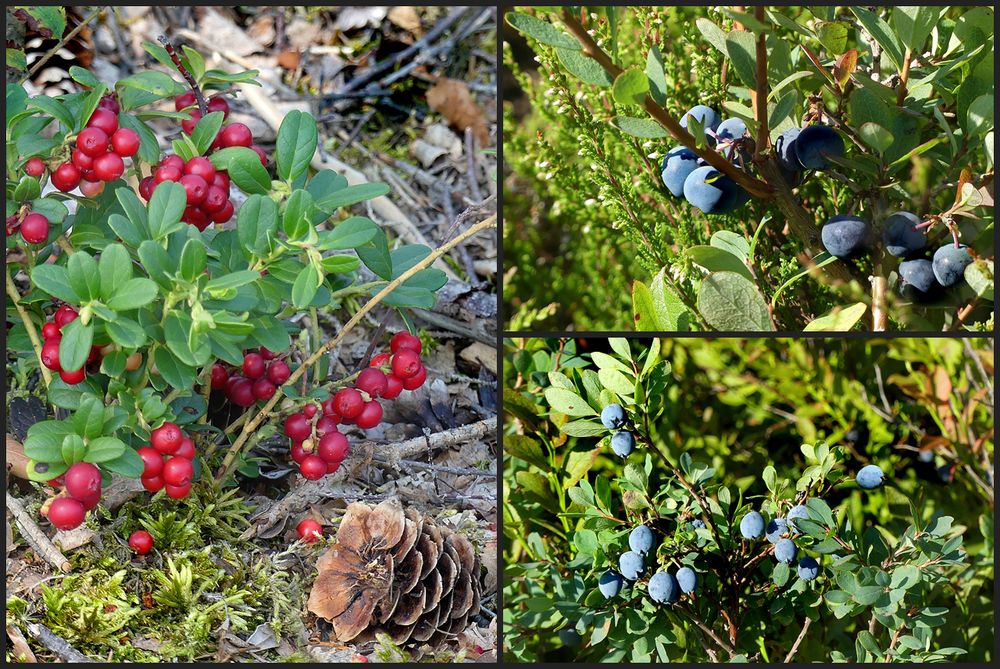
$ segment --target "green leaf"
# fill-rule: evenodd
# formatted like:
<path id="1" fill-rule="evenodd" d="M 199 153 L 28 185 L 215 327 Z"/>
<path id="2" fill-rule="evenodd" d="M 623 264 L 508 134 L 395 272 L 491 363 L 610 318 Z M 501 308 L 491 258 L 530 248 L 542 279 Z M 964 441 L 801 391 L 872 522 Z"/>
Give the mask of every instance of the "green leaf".
<path id="1" fill-rule="evenodd" d="M 643 105 L 647 94 L 650 90 L 650 83 L 646 73 L 636 68 L 631 68 L 623 72 L 615 79 L 613 87 L 613 96 L 619 104 Z"/>
<path id="2" fill-rule="evenodd" d="M 300 110 L 292 110 L 285 116 L 279 128 L 275 152 L 276 171 L 279 178 L 290 183 L 308 171 L 309 165 L 317 146 L 317 126 L 316 121 L 311 115 Z"/>
<path id="3" fill-rule="evenodd" d="M 93 326 L 89 324 L 84 326 L 81 319 L 77 318 L 62 327 L 62 337 L 59 343 L 59 359 L 62 370 L 73 371 L 81 369 L 90 353 L 93 342 Z"/>
<path id="4" fill-rule="evenodd" d="M 645 73 L 647 78 L 649 93 L 656 104 L 660 106 L 664 106 L 667 98 L 667 84 L 665 75 L 662 55 L 657 45 L 653 45 L 649 52 L 647 57 Z"/>
<path id="5" fill-rule="evenodd" d="M 138 248 L 138 255 L 142 265 L 151 278 L 167 291 L 171 290 L 175 287 L 171 275 L 176 270 L 170 257 L 160 244 L 151 240 L 142 241 Z"/>
<path id="6" fill-rule="evenodd" d="M 867 305 L 862 301 L 848 307 L 836 307 L 829 313 L 813 320 L 804 327 L 804 331 L 836 331 L 845 332 L 851 330 L 867 311 Z"/>
<path id="7" fill-rule="evenodd" d="M 720 230 L 713 234 L 710 241 L 710 245 L 728 252 L 737 257 L 741 263 L 747 263 L 750 249 L 749 242 L 742 236 L 736 233 L 725 230 Z"/>
<path id="8" fill-rule="evenodd" d="M 83 439 L 80 435 L 73 433 L 64 437 L 61 449 L 62 460 L 67 464 L 71 465 L 82 460 L 86 452 L 86 446 Z"/>
<path id="9" fill-rule="evenodd" d="M 64 438 L 73 432 L 72 425 L 68 421 L 47 420 L 35 423 L 29 427 L 26 438 L 23 445 L 25 454 L 31 459 L 43 462 L 55 462 L 61 460 L 62 456 L 61 448 Z"/>
<path id="10" fill-rule="evenodd" d="M 693 263 L 701 267 L 710 273 L 724 271 L 738 273 L 753 282 L 753 276 L 746 264 L 737 256 L 721 248 L 714 246 L 697 245 L 688 248 L 685 252 L 691 259 Z"/>
<path id="11" fill-rule="evenodd" d="M 311 230 L 313 204 L 311 195 L 306 190 L 295 190 L 288 199 L 285 205 L 282 223 L 283 229 L 289 240 L 305 239 Z"/>
<path id="12" fill-rule="evenodd" d="M 321 263 L 323 270 L 328 273 L 348 273 L 354 271 L 360 267 L 360 259 L 354 256 L 341 254 L 324 257 Z"/>
<path id="13" fill-rule="evenodd" d="M 198 277 L 203 273 L 207 266 L 207 250 L 204 243 L 198 238 L 189 238 L 185 243 L 181 252 L 178 270 L 180 277 L 191 283 L 195 282 Z"/>
<path id="14" fill-rule="evenodd" d="M 161 240 L 173 232 L 182 228 L 181 218 L 187 205 L 187 200 L 184 187 L 176 182 L 164 181 L 156 186 L 148 205 L 148 221 L 152 240 Z"/>
<path id="15" fill-rule="evenodd" d="M 126 311 L 139 308 L 153 301 L 159 292 L 155 282 L 145 278 L 134 278 L 127 281 L 116 290 L 114 296 L 107 302 L 107 306 L 116 311 Z"/>
<path id="16" fill-rule="evenodd" d="M 335 250 L 352 249 L 368 243 L 378 232 L 378 228 L 373 221 L 365 217 L 358 216 L 349 218 L 339 223 L 330 231 L 321 234 L 321 238 L 317 247 L 321 250 Z"/>
<path id="17" fill-rule="evenodd" d="M 259 194 L 254 194 L 249 197 L 240 208 L 237 219 L 237 232 L 240 244 L 245 248 L 253 251 L 256 256 L 264 256 L 270 251 L 274 233 L 277 227 L 278 208 L 276 203 L 270 198 Z"/>
<path id="18" fill-rule="evenodd" d="M 132 263 L 128 251 L 120 244 L 110 244 L 103 249 L 98 263 L 100 278 L 100 297 L 106 301 L 116 293 L 116 289 L 132 278 Z"/>
<path id="19" fill-rule="evenodd" d="M 721 331 L 774 331 L 766 302 L 754 284 L 741 275 L 733 272 L 724 271 L 711 273 L 703 279 L 698 296 L 698 309 L 707 322 L 714 328 Z"/>
<path id="20" fill-rule="evenodd" d="M 586 83 L 609 88 L 613 82 L 611 77 L 597 61 L 590 57 L 585 55 L 581 51 L 560 47 L 555 48 L 557 56 L 569 73 Z"/>
<path id="21" fill-rule="evenodd" d="M 842 21 L 818 21 L 814 24 L 817 38 L 824 47 L 833 55 L 840 55 L 847 49 L 847 45 L 849 33 L 849 24 Z"/>
<path id="22" fill-rule="evenodd" d="M 895 35 L 895 31 L 878 15 L 862 6 L 849 6 L 850 11 L 854 14 L 867 32 L 872 36 L 892 62 L 896 68 L 897 72 L 901 71 L 903 59 L 903 49 Z"/>
<path id="23" fill-rule="evenodd" d="M 981 298 L 992 300 L 994 292 L 994 266 L 992 261 L 987 259 L 980 259 L 975 262 L 967 265 L 964 271 L 964 277 L 970 288 Z"/>
<path id="24" fill-rule="evenodd" d="M 547 388 L 544 393 L 546 399 L 553 410 L 571 416 L 588 416 L 597 415 L 597 413 L 581 396 L 574 392 L 560 388 Z"/>
<path id="25" fill-rule="evenodd" d="M 726 57 L 729 58 L 728 47 L 726 40 L 726 33 L 718 26 L 707 18 L 698 18 L 695 23 L 699 31 L 706 40 Z"/>
<path id="26" fill-rule="evenodd" d="M 903 46 L 918 54 L 924 52 L 924 44 L 934 28 L 944 8 L 929 6 L 901 6 L 893 8 L 890 18 L 890 22 Z"/>
<path id="27" fill-rule="evenodd" d="M 115 473 L 134 479 L 140 477 L 144 470 L 144 464 L 142 459 L 134 449 L 126 448 L 121 455 L 114 459 L 105 461 L 101 463 L 102 468 Z"/>
<path id="28" fill-rule="evenodd" d="M 753 33 L 746 31 L 732 31 L 726 35 L 726 48 L 730 59 L 738 76 L 748 88 L 755 89 L 756 75 L 756 46 Z"/>
<path id="29" fill-rule="evenodd" d="M 88 396 L 81 399 L 80 405 L 71 419 L 75 432 L 88 439 L 93 439 L 101 435 L 103 431 L 105 408 L 102 402 L 94 397 Z"/>
<path id="30" fill-rule="evenodd" d="M 380 231 L 366 244 L 355 248 L 356 252 L 363 263 L 373 272 L 382 279 L 388 281 L 392 280 L 392 262 L 385 234 Z"/>
<path id="31" fill-rule="evenodd" d="M 264 194 L 269 192 L 271 188 L 271 180 L 266 169 L 261 163 L 259 156 L 253 150 L 246 147 L 229 147 L 214 152 L 209 158 L 217 169 L 226 169 L 230 175 L 232 182 L 245 192 L 249 194 Z"/>
<path id="32" fill-rule="evenodd" d="M 505 15 L 506 22 L 525 35 L 530 37 L 543 44 L 555 47 L 573 50 L 580 50 L 581 46 L 574 38 L 545 21 L 528 14 L 516 12 L 510 12 Z"/>
<path id="33" fill-rule="evenodd" d="M 100 372 L 110 377 L 116 378 L 121 376 L 125 371 L 128 355 L 123 351 L 115 350 L 103 357 L 101 361 Z"/>
<path id="34" fill-rule="evenodd" d="M 623 132 L 629 135 L 644 139 L 658 139 L 668 137 L 669 133 L 659 123 L 647 118 L 639 118 L 620 116 L 616 116 L 613 121 L 613 125 Z"/>
<path id="35" fill-rule="evenodd" d="M 260 272 L 251 270 L 240 270 L 242 271 L 233 272 L 210 280 L 205 286 L 205 291 L 211 293 L 220 293 L 252 283 L 260 278 Z"/>
<path id="36" fill-rule="evenodd" d="M 89 253 L 78 251 L 69 256 L 67 264 L 67 273 L 69 282 L 73 285 L 75 290 L 83 301 L 100 298 L 100 275 L 96 261 Z"/>
<path id="37" fill-rule="evenodd" d="M 71 304 L 81 304 L 81 299 L 69 280 L 68 274 L 65 267 L 52 264 L 41 264 L 34 267 L 31 271 L 31 281 L 41 290 L 58 299 Z"/>
<path id="38" fill-rule="evenodd" d="M 874 122 L 866 122 L 860 126 L 858 130 L 859 134 L 864 142 L 880 154 L 884 153 L 892 144 L 895 139 L 891 132 Z"/>
<path id="39" fill-rule="evenodd" d="M 114 437 L 106 436 L 102 436 L 92 440 L 88 445 L 86 454 L 83 459 L 87 462 L 94 463 L 101 463 L 115 460 L 121 456 L 125 451 L 127 447 L 125 443 Z"/>
<path id="40" fill-rule="evenodd" d="M 599 378 L 603 386 L 607 389 L 619 395 L 630 396 L 635 392 L 635 385 L 634 381 L 620 371 L 610 368 L 601 368 L 598 373 Z"/>
<path id="41" fill-rule="evenodd" d="M 339 208 L 350 206 L 388 194 L 390 190 L 388 185 L 380 182 L 370 182 L 346 187 L 326 194 L 316 199 L 315 204 L 317 208 L 328 214 L 332 214 Z"/>
<path id="42" fill-rule="evenodd" d="M 543 454 L 540 444 L 535 440 L 527 436 L 521 435 L 505 435 L 504 440 L 504 454 L 518 458 L 543 470 L 548 470 L 549 466 L 547 459 Z"/>
<path id="43" fill-rule="evenodd" d="M 130 88 L 149 93 L 159 98 L 175 96 L 183 92 L 184 88 L 166 73 L 153 70 L 146 70 L 117 81 L 117 86 L 121 88 Z"/>
<path id="44" fill-rule="evenodd" d="M 184 363 L 170 351 L 160 346 L 154 353 L 154 359 L 157 369 L 162 377 L 171 387 L 179 389 L 189 389 L 193 386 L 197 379 L 196 369 Z"/>
<path id="45" fill-rule="evenodd" d="M 303 308 L 310 304 L 318 289 L 322 279 L 321 275 L 313 265 L 310 264 L 303 267 L 299 272 L 292 287 L 291 295 L 293 305 L 299 308 Z"/>

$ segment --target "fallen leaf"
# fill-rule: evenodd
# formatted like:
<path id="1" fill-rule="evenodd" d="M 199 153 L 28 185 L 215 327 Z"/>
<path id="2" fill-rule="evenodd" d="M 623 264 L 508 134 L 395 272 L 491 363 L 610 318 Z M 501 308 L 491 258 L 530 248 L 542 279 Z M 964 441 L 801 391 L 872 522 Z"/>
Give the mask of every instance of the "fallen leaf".
<path id="1" fill-rule="evenodd" d="M 390 9 L 387 16 L 388 20 L 402 29 L 410 32 L 419 37 L 422 33 L 422 26 L 420 20 L 414 7 L 410 6 L 398 6 Z"/>
<path id="2" fill-rule="evenodd" d="M 455 79 L 441 78 L 432 88 L 428 90 L 426 95 L 428 104 L 431 108 L 443 114 L 453 126 L 462 131 L 471 127 L 475 137 L 481 147 L 489 146 L 489 135 L 483 110 L 477 105 L 466 83 Z"/>

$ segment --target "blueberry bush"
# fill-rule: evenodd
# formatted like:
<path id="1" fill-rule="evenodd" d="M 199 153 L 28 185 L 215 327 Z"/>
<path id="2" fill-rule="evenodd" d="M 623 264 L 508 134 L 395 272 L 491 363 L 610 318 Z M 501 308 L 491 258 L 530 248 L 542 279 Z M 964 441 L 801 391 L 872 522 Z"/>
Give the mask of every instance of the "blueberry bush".
<path id="1" fill-rule="evenodd" d="M 879 340 L 508 340 L 505 351 L 504 656 L 517 661 L 862 662 L 990 661 L 993 650 L 993 350 L 987 341 Z M 615 435 L 630 433 L 636 446 L 629 454 L 613 449 Z"/>
<path id="2" fill-rule="evenodd" d="M 749 9 L 694 7 L 513 7 L 506 15 L 505 197 L 506 313 L 511 329 L 788 331 L 993 329 L 994 16 L 992 7 L 758 7 Z"/>

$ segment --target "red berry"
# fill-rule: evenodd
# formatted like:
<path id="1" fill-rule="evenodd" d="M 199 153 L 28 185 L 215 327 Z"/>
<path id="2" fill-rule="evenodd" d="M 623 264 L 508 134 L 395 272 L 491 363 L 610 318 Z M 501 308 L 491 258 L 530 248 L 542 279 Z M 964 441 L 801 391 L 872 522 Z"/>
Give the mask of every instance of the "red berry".
<path id="1" fill-rule="evenodd" d="M 150 533 L 143 530 L 137 530 L 131 534 L 128 540 L 128 544 L 133 551 L 139 555 L 146 555 L 152 550 L 153 544 L 153 538 Z"/>
<path id="2" fill-rule="evenodd" d="M 380 404 L 377 400 L 366 402 L 362 411 L 355 419 L 355 424 L 362 429 L 371 429 L 378 425 L 381 421 L 383 414 L 383 410 Z"/>
<path id="3" fill-rule="evenodd" d="M 201 176 L 207 184 L 211 184 L 215 178 L 216 170 L 212 163 L 208 158 L 200 156 L 196 156 L 187 161 L 183 168 L 184 174 Z"/>
<path id="4" fill-rule="evenodd" d="M 193 440 L 190 437 L 186 436 L 182 440 L 181 445 L 173 456 L 175 458 L 183 458 L 193 462 L 193 461 L 196 456 L 196 446 Z"/>
<path id="5" fill-rule="evenodd" d="M 124 162 L 121 156 L 116 153 L 108 152 L 94 159 L 93 171 L 98 180 L 108 182 L 117 179 L 123 175 L 125 168 Z"/>
<path id="6" fill-rule="evenodd" d="M 415 390 L 421 386 L 425 382 L 427 375 L 426 369 L 422 365 L 418 370 L 417 374 L 407 379 L 403 379 L 402 382 L 403 388 L 407 390 Z"/>
<path id="7" fill-rule="evenodd" d="M 113 93 L 110 93 L 101 97 L 97 108 L 108 110 L 117 115 L 120 111 L 120 106 Z"/>
<path id="8" fill-rule="evenodd" d="M 338 461 L 334 462 L 327 462 L 327 469 L 326 473 L 329 475 L 335 473 L 340 467 L 343 461 Z"/>
<path id="9" fill-rule="evenodd" d="M 183 120 L 181 124 L 184 132 L 189 135 L 192 134 L 198 122 L 201 120 L 202 116 L 199 110 L 196 109 L 189 112 L 191 119 Z"/>
<path id="10" fill-rule="evenodd" d="M 228 194 L 224 192 L 219 188 L 215 186 L 209 186 L 204 199 L 201 205 L 202 209 L 207 213 L 211 213 L 219 211 L 223 209 L 228 201 Z"/>
<path id="11" fill-rule="evenodd" d="M 291 414 L 285 421 L 284 426 L 284 434 L 296 442 L 301 442 L 310 436 L 312 429 L 308 420 L 304 414 L 300 413 Z"/>
<path id="12" fill-rule="evenodd" d="M 358 391 L 352 388 L 343 388 L 335 394 L 333 406 L 337 413 L 342 417 L 349 420 L 355 418 L 360 414 L 364 407 L 364 399 Z"/>
<path id="13" fill-rule="evenodd" d="M 75 528 L 82 524 L 85 518 L 85 510 L 83 504 L 78 500 L 67 497 L 60 497 L 53 500 L 48 512 L 48 517 L 53 526 L 60 530 L 70 530 Z"/>
<path id="14" fill-rule="evenodd" d="M 57 488 L 61 487 L 64 483 L 64 475 L 60 475 L 60 476 L 50 480 L 46 482 L 51 486 Z"/>
<path id="15" fill-rule="evenodd" d="M 205 198 L 208 189 L 208 185 L 205 179 L 200 176 L 191 174 L 188 174 L 181 177 L 179 181 L 185 190 L 187 198 L 188 205 L 196 205 L 201 203 Z"/>
<path id="16" fill-rule="evenodd" d="M 54 321 L 60 328 L 60 329 L 77 318 L 79 314 L 74 308 L 68 305 L 62 305 L 56 312 L 54 316 Z"/>
<path id="17" fill-rule="evenodd" d="M 93 162 L 94 158 L 86 154 L 79 147 L 72 150 L 71 158 L 71 162 L 82 171 L 85 170 L 91 170 L 93 166 Z"/>
<path id="18" fill-rule="evenodd" d="M 237 405 L 245 408 L 253 405 L 255 400 L 253 393 L 253 381 L 242 377 L 238 377 L 231 387 L 229 396 L 231 401 Z"/>
<path id="19" fill-rule="evenodd" d="M 386 399 L 394 399 L 399 396 L 403 389 L 403 382 L 400 378 L 393 374 L 389 374 L 387 377 L 387 388 L 385 392 L 383 392 L 382 397 Z"/>
<path id="20" fill-rule="evenodd" d="M 24 168 L 26 174 L 36 177 L 40 177 L 44 172 L 45 166 L 42 160 L 37 157 L 33 157 L 26 162 Z"/>
<path id="21" fill-rule="evenodd" d="M 118 128 L 118 118 L 116 113 L 108 109 L 97 108 L 87 123 L 87 128 L 98 128 L 102 130 L 110 137 Z"/>
<path id="22" fill-rule="evenodd" d="M 255 144 L 254 144 L 249 147 L 250 148 L 257 153 L 263 166 L 267 167 L 267 155 L 261 147 Z"/>
<path id="23" fill-rule="evenodd" d="M 390 353 L 383 352 L 377 354 L 373 356 L 368 366 L 374 368 L 379 368 L 390 364 L 391 357 Z"/>
<path id="24" fill-rule="evenodd" d="M 300 472 L 305 479 L 312 480 L 317 480 L 323 477 L 326 473 L 326 462 L 318 456 L 314 455 L 307 455 L 299 465 Z"/>
<path id="25" fill-rule="evenodd" d="M 27 215 L 22 222 L 20 230 L 22 236 L 26 242 L 34 244 L 42 243 L 46 241 L 49 235 L 49 220 L 43 215 L 36 212 L 32 212 Z"/>
<path id="26" fill-rule="evenodd" d="M 402 349 L 393 355 L 391 365 L 394 374 L 404 381 L 409 378 L 414 376 L 418 373 L 422 366 L 419 354 L 411 349 Z"/>
<path id="27" fill-rule="evenodd" d="M 218 188 L 228 195 L 230 188 L 230 179 L 226 171 L 217 170 L 214 177 L 211 181 L 210 185 Z"/>
<path id="28" fill-rule="evenodd" d="M 116 153 L 123 157 L 130 157 L 135 155 L 139 149 L 141 141 L 138 133 L 129 128 L 120 128 L 113 133 L 110 140 L 113 148 Z"/>
<path id="29" fill-rule="evenodd" d="M 141 476 L 144 478 L 158 477 L 161 473 L 164 465 L 163 456 L 160 452 L 153 448 L 148 446 L 137 449 L 137 453 L 142 458 L 144 470 Z"/>
<path id="30" fill-rule="evenodd" d="M 325 417 L 329 417 L 336 424 L 340 422 L 341 417 L 336 409 L 333 395 L 322 403 L 322 411 Z"/>
<path id="31" fill-rule="evenodd" d="M 68 192 L 76 188 L 80 181 L 81 177 L 80 169 L 71 162 L 65 162 L 58 166 L 51 176 L 50 181 L 54 187 L 63 192 Z"/>
<path id="32" fill-rule="evenodd" d="M 219 135 L 222 146 L 227 147 L 233 147 L 237 146 L 250 147 L 253 141 L 252 133 L 248 127 L 241 123 L 233 123 L 222 128 Z"/>
<path id="33" fill-rule="evenodd" d="M 247 353 L 244 358 L 242 367 L 244 373 L 248 378 L 255 379 L 261 378 L 265 374 L 266 366 L 262 357 L 257 353 Z"/>
<path id="34" fill-rule="evenodd" d="M 319 540 L 322 536 L 322 526 L 314 519 L 308 518 L 301 521 L 297 526 L 297 532 L 300 539 L 307 543 L 313 543 Z"/>
<path id="35" fill-rule="evenodd" d="M 162 165 L 154 172 L 154 180 L 157 185 L 165 181 L 169 181 L 176 182 L 180 180 L 182 176 L 181 170 L 173 165 Z"/>
<path id="36" fill-rule="evenodd" d="M 191 489 L 191 484 L 189 483 L 182 486 L 176 486 L 168 484 L 165 485 L 166 495 L 174 499 L 181 499 L 187 497 Z"/>
<path id="37" fill-rule="evenodd" d="M 156 183 L 154 177 L 150 176 L 146 176 L 140 182 L 138 188 L 139 193 L 142 198 L 147 201 L 151 199 Z"/>
<path id="38" fill-rule="evenodd" d="M 310 454 L 306 451 L 305 451 L 301 442 L 296 442 L 292 444 L 290 453 L 292 458 L 297 464 L 301 464 L 304 459 Z"/>
<path id="39" fill-rule="evenodd" d="M 210 215 L 210 221 L 217 223 L 223 223 L 229 220 L 233 216 L 235 209 L 232 201 L 227 201 L 224 207 L 220 210 L 216 212 L 212 212 Z"/>
<path id="40" fill-rule="evenodd" d="M 177 168 L 182 174 L 186 163 L 178 154 L 170 154 L 162 159 L 159 164 L 159 167 L 171 166 Z"/>
<path id="41" fill-rule="evenodd" d="M 175 111 L 180 111 L 195 104 L 196 104 L 196 97 L 193 91 L 189 91 L 180 95 L 175 98 Z"/>
<path id="42" fill-rule="evenodd" d="M 161 426 L 153 430 L 150 437 L 151 446 L 162 454 L 171 455 L 175 453 L 180 446 L 184 436 L 181 430 L 175 423 L 169 422 L 164 422 Z"/>
<path id="43" fill-rule="evenodd" d="M 160 490 L 164 487 L 164 482 L 162 476 L 158 475 L 157 476 L 147 477 L 141 477 L 141 483 L 146 490 L 154 493 Z"/>
<path id="44" fill-rule="evenodd" d="M 87 358 L 85 364 L 90 364 L 96 361 L 101 354 L 101 347 L 97 345 L 92 345 Z"/>
<path id="45" fill-rule="evenodd" d="M 204 230 L 208 225 L 209 220 L 201 208 L 195 205 L 186 207 L 181 219 L 185 223 L 195 226 L 200 230 Z"/>
<path id="46" fill-rule="evenodd" d="M 267 378 L 276 385 L 282 385 L 287 381 L 291 374 L 289 366 L 283 361 L 278 360 L 270 363 L 267 368 Z"/>
<path id="47" fill-rule="evenodd" d="M 56 323 L 52 322 L 48 322 L 43 325 L 42 330 L 42 335 L 44 339 L 52 339 L 50 338 L 61 336 L 61 332 L 59 327 Z"/>
<path id="48" fill-rule="evenodd" d="M 78 134 L 76 144 L 77 148 L 83 153 L 92 158 L 96 158 L 108 152 L 109 136 L 102 129 L 95 127 L 87 127 Z"/>
<path id="49" fill-rule="evenodd" d="M 95 508 L 99 503 L 101 499 L 101 494 L 99 490 L 97 493 L 93 494 L 88 497 L 78 499 L 83 506 L 85 511 L 89 511 Z"/>
<path id="50" fill-rule="evenodd" d="M 316 433 L 321 437 L 332 431 L 336 431 L 338 422 L 329 416 L 323 414 L 316 423 Z"/>
<path id="51" fill-rule="evenodd" d="M 306 418 L 311 419 L 317 414 L 318 408 L 316 404 L 309 403 L 311 404 L 306 404 L 303 408 L 303 412 Z"/>
<path id="52" fill-rule="evenodd" d="M 80 192 L 86 197 L 96 197 L 102 193 L 105 186 L 104 182 L 98 181 L 90 181 L 85 179 L 80 182 Z"/>
<path id="53" fill-rule="evenodd" d="M 422 345 L 419 338 L 405 331 L 400 331 L 393 336 L 390 343 L 390 350 L 394 354 L 403 349 L 409 349 L 414 351 L 419 355 L 422 351 Z"/>
<path id="54" fill-rule="evenodd" d="M 61 379 L 68 385 L 74 385 L 83 381 L 86 377 L 86 372 L 84 366 L 79 369 L 73 371 L 61 370 L 59 373 Z"/>
<path id="55" fill-rule="evenodd" d="M 211 378 L 211 388 L 215 390 L 224 388 L 230 377 L 229 373 L 224 365 L 217 361 L 212 367 Z"/>
<path id="56" fill-rule="evenodd" d="M 355 383 L 356 388 L 366 393 L 373 398 L 381 396 L 387 387 L 386 375 L 380 369 L 369 367 L 361 371 Z"/>
<path id="57" fill-rule="evenodd" d="M 349 443 L 346 437 L 334 428 L 334 430 L 324 435 L 320 440 L 317 449 L 317 454 L 327 463 L 332 462 L 341 461 L 347 456 L 349 449 Z"/>
<path id="58" fill-rule="evenodd" d="M 227 100 L 221 95 L 214 95 L 207 100 L 206 106 L 209 113 L 218 112 L 222 112 L 224 115 L 224 119 L 228 117 L 230 109 Z"/>
<path id="59" fill-rule="evenodd" d="M 272 398 L 276 391 L 276 386 L 269 380 L 265 378 L 260 378 L 253 383 L 253 391 L 254 397 L 258 400 L 266 401 Z"/>
<path id="60" fill-rule="evenodd" d="M 162 478 L 167 486 L 189 486 L 194 473 L 192 461 L 182 457 L 174 456 L 167 460 L 163 466 Z"/>
<path id="61" fill-rule="evenodd" d="M 65 487 L 68 494 L 72 497 L 79 500 L 86 499 L 101 491 L 101 473 L 96 465 L 86 462 L 77 462 L 70 467 L 65 474 Z"/>

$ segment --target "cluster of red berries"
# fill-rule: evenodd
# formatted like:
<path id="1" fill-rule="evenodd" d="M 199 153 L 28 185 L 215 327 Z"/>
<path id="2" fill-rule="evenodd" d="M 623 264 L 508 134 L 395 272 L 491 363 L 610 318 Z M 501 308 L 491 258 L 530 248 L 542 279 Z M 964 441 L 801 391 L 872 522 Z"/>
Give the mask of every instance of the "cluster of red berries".
<path id="1" fill-rule="evenodd" d="M 53 171 L 50 178 L 54 187 L 63 192 L 68 192 L 79 186 L 82 194 L 88 197 L 95 197 L 103 191 L 105 183 L 121 178 L 125 169 L 124 158 L 135 156 L 140 146 L 140 138 L 137 132 L 129 128 L 119 128 L 118 121 L 119 106 L 112 96 L 104 96 L 84 128 L 77 136 L 70 160 L 62 163 Z M 38 165 L 33 163 L 29 172 L 37 171 Z"/>
<path id="2" fill-rule="evenodd" d="M 76 462 L 62 476 L 52 480 L 51 484 L 64 486 L 63 494 L 52 499 L 42 507 L 42 512 L 58 530 L 73 530 L 84 522 L 86 512 L 96 507 L 101 498 L 102 480 L 101 473 L 96 465 L 86 462 Z"/>
<path id="3" fill-rule="evenodd" d="M 241 123 L 230 123 L 222 126 L 210 147 L 210 150 L 231 147 L 246 147 L 255 151 L 260 158 L 262 165 L 267 166 L 267 157 L 262 148 L 254 144 L 252 133 L 246 125 Z M 227 101 L 223 95 L 219 94 L 206 99 L 206 106 L 208 113 L 222 112 L 224 120 L 228 119 L 230 109 Z M 190 91 L 175 98 L 175 111 L 187 110 L 197 104 L 196 95 Z M 190 119 L 182 121 L 182 130 L 188 135 L 192 134 L 202 115 L 199 109 L 195 108 L 189 111 Z"/>
<path id="4" fill-rule="evenodd" d="M 165 422 L 160 426 L 152 431 L 150 437 L 150 446 L 139 448 L 137 451 L 143 462 L 142 485 L 147 491 L 156 492 L 165 488 L 167 496 L 178 500 L 187 497 L 190 492 L 194 470 L 193 461 L 196 455 L 195 443 L 173 422 Z"/>
<path id="5" fill-rule="evenodd" d="M 18 221 L 18 217 L 16 214 L 8 218 L 7 223 L 7 232 L 9 237 L 19 230 L 24 241 L 31 244 L 40 244 L 46 242 L 48 238 L 50 230 L 50 222 L 48 218 L 40 213 L 33 211 L 24 216 L 23 220 Z"/>
<path id="6" fill-rule="evenodd" d="M 211 374 L 211 389 L 216 390 L 223 390 L 227 399 L 238 406 L 249 407 L 257 401 L 267 401 L 273 397 L 278 387 L 287 381 L 291 373 L 289 366 L 274 353 L 265 348 L 245 352 L 242 368 L 232 370 L 222 362 L 216 362 L 213 366 Z"/>
<path id="7" fill-rule="evenodd" d="M 284 432 L 291 440 L 291 458 L 296 462 L 303 477 L 310 480 L 317 480 L 328 474 L 335 473 L 349 452 L 349 441 L 338 429 L 337 424 L 353 424 L 364 430 L 374 428 L 382 421 L 383 410 L 378 398 L 394 399 L 404 390 L 416 390 L 426 381 L 426 371 L 420 357 L 422 346 L 418 338 L 406 332 L 398 332 L 391 338 L 390 353 L 381 353 L 373 357 L 369 367 L 360 372 L 353 388 L 342 388 L 318 406 L 314 403 L 306 404 L 301 411 L 290 415 L 284 422 Z"/>
<path id="8" fill-rule="evenodd" d="M 67 384 L 74 385 L 83 381 L 86 377 L 86 366 L 96 360 L 100 354 L 100 347 L 92 346 L 86 364 L 74 371 L 62 369 L 59 357 L 59 350 L 62 333 L 62 327 L 78 318 L 78 312 L 72 307 L 68 305 L 62 305 L 54 314 L 52 320 L 45 323 L 41 330 L 44 341 L 41 350 L 41 361 L 44 366 L 51 370 L 59 373 L 61 379 Z"/>
<path id="9" fill-rule="evenodd" d="M 234 206 L 230 199 L 230 180 L 226 171 L 216 169 L 208 158 L 200 156 L 193 157 L 185 162 L 179 155 L 167 155 L 154 169 L 152 175 L 142 179 L 139 184 L 139 194 L 146 202 L 150 199 L 156 186 L 165 181 L 179 182 L 184 188 L 187 200 L 187 206 L 182 217 L 183 221 L 203 231 L 212 223 L 224 223 L 233 216 Z"/>

